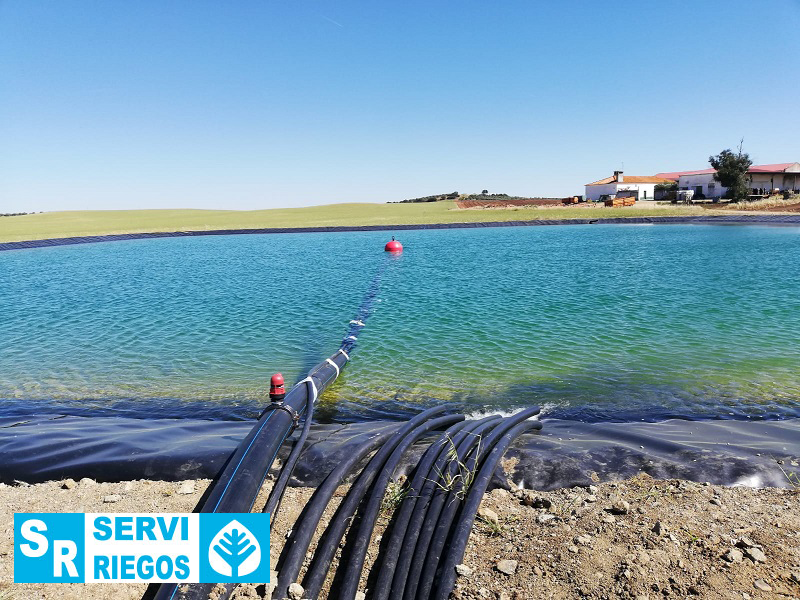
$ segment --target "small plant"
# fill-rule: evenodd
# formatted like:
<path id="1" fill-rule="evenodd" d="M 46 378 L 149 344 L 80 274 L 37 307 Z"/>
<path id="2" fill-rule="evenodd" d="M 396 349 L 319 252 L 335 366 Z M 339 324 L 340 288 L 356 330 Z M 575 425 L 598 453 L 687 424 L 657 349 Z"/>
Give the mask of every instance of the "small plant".
<path id="1" fill-rule="evenodd" d="M 505 526 L 496 521 L 479 516 L 476 519 L 482 532 L 491 537 L 502 536 L 505 531 Z"/>
<path id="2" fill-rule="evenodd" d="M 686 528 L 686 534 L 688 539 L 687 542 L 690 545 L 698 543 L 702 540 L 700 534 L 694 532 Z"/>
<path id="3" fill-rule="evenodd" d="M 459 459 L 458 452 L 452 438 L 448 437 L 446 442 L 449 444 L 444 471 L 439 471 L 437 480 L 433 481 L 435 485 L 446 492 L 454 491 L 456 497 L 460 500 L 464 499 L 477 474 L 477 466 L 480 462 L 482 447 L 482 435 L 477 435 L 478 441 L 474 451 L 474 458 L 471 462 L 471 466 Z"/>
<path id="4" fill-rule="evenodd" d="M 405 484 L 404 480 L 391 481 L 388 485 L 380 506 L 380 513 L 384 518 L 389 518 L 399 506 L 409 493 L 409 489 Z"/>
<path id="5" fill-rule="evenodd" d="M 789 483 L 791 487 L 797 490 L 800 490 L 800 475 L 796 472 L 787 472 L 779 462 L 779 467 Z"/>

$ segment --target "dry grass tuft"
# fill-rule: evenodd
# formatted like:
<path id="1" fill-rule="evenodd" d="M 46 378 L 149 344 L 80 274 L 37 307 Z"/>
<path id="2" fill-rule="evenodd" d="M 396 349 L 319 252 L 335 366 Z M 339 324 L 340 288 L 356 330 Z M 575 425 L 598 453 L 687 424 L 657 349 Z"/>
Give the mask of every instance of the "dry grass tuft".
<path id="1" fill-rule="evenodd" d="M 771 209 L 794 205 L 800 203 L 800 195 L 794 195 L 784 199 L 782 195 L 775 195 L 754 201 L 745 201 L 728 204 L 730 208 L 742 210 L 765 209 Z"/>

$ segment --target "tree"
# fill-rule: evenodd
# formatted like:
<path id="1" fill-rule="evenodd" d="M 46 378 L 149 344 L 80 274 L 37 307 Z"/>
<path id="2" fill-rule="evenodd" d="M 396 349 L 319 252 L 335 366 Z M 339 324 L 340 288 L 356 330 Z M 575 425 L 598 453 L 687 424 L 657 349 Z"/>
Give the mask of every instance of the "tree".
<path id="1" fill-rule="evenodd" d="M 709 157 L 709 161 L 712 167 L 717 171 L 713 178 L 728 190 L 727 196 L 735 201 L 745 200 L 748 194 L 747 175 L 752 162 L 748 154 L 742 152 L 743 141 L 741 139 L 737 154 L 729 149 L 725 149 L 718 155 Z"/>
<path id="2" fill-rule="evenodd" d="M 489 190 L 485 189 L 483 190 L 482 190 L 481 194 L 484 195 L 488 195 L 488 191 Z"/>

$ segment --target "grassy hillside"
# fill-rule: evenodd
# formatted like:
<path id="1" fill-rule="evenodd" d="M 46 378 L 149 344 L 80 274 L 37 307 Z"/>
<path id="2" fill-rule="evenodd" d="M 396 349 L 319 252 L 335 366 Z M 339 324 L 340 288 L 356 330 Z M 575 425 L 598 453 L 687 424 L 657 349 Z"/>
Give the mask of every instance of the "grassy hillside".
<path id="1" fill-rule="evenodd" d="M 483 210 L 477 209 L 458 209 L 454 202 L 432 202 L 415 204 L 339 204 L 310 207 L 245 211 L 184 209 L 56 212 L 0 218 L 0 242 L 121 233 L 211 230 L 246 228 L 322 226 L 389 225 L 546 219 L 585 218 L 632 216 L 710 214 L 707 210 L 689 207 L 645 209 L 635 208 L 613 209 L 602 207 L 537 208 L 533 207 Z"/>

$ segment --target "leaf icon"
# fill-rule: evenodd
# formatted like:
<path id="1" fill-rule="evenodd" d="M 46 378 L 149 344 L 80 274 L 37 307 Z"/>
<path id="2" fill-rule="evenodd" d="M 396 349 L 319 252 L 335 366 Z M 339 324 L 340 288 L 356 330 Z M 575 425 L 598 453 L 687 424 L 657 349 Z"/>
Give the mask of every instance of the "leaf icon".
<path id="1" fill-rule="evenodd" d="M 256 538 L 249 530 L 236 520 L 232 520 L 216 534 L 209 547 L 209 562 L 212 568 L 219 573 L 234 578 L 246 575 L 256 570 L 260 564 L 261 554 L 260 547 Z"/>

